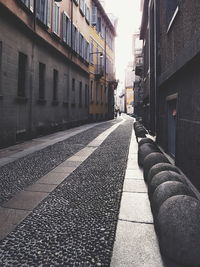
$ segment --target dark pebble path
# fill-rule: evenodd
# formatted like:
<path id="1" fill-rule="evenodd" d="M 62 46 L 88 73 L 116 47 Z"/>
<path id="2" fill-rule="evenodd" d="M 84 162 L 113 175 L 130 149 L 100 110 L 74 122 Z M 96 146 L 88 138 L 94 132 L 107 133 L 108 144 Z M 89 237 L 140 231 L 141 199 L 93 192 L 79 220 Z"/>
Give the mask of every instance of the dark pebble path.
<path id="1" fill-rule="evenodd" d="M 95 127 L 80 133 L 65 140 L 49 146 L 39 151 L 33 153 L 27 156 L 17 160 L 2 167 L 0 167 L 0 204 L 5 201 L 9 200 L 13 195 L 22 190 L 33 183 L 67 159 L 84 147 L 101 133 L 112 126 L 116 121 L 113 121 L 98 125 Z"/>
<path id="2" fill-rule="evenodd" d="M 108 137 L 96 151 L 86 160 L 35 209 L 17 228 L 0 243 L 0 266 L 6 267 L 9 266 L 21 267 L 42 266 L 46 267 L 55 266 L 72 266 L 76 267 L 103 266 L 105 267 L 110 265 L 120 203 L 123 184 L 132 129 L 132 120 L 128 120 L 122 124 L 112 133 Z"/>

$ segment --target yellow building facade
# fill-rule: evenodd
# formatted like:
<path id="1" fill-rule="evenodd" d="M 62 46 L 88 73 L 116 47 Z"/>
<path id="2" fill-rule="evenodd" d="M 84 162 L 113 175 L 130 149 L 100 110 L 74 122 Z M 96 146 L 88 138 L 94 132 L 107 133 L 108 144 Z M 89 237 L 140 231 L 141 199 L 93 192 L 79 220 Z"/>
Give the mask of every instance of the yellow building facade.
<path id="1" fill-rule="evenodd" d="M 92 0 L 90 3 L 91 14 L 90 33 L 90 65 L 89 69 L 90 75 L 90 79 L 89 84 L 90 88 L 89 105 L 89 115 L 92 120 L 100 120 L 109 119 L 113 118 L 114 102 L 114 90 L 116 86 L 115 73 L 114 65 L 115 65 L 114 39 L 116 35 L 114 26 L 109 18 L 105 12 L 102 6 L 98 0 Z"/>

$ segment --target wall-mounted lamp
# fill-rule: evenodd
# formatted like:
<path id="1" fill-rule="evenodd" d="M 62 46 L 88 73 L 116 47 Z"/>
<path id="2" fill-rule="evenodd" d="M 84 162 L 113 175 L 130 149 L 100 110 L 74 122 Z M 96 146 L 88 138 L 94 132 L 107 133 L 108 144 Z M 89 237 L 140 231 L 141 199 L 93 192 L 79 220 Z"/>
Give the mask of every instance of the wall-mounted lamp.
<path id="1" fill-rule="evenodd" d="M 95 54 L 100 54 L 100 58 L 103 58 L 103 53 L 101 52 L 93 52 L 91 53 L 90 54 L 90 55 Z"/>

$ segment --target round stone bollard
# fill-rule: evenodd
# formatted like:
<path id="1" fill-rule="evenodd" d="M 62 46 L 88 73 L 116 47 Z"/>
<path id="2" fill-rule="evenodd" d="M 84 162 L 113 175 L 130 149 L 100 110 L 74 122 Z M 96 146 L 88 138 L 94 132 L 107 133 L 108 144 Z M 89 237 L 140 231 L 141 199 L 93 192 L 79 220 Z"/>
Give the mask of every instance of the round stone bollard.
<path id="1" fill-rule="evenodd" d="M 185 180 L 183 176 L 175 172 L 171 171 L 164 171 L 160 172 L 153 177 L 151 182 L 148 188 L 148 190 L 150 201 L 152 198 L 152 194 L 153 196 L 154 192 L 159 185 L 165 182 L 170 181 L 175 181 L 179 182 L 184 183 L 186 184 Z"/>
<path id="2" fill-rule="evenodd" d="M 143 145 L 144 144 L 148 143 L 152 144 L 156 144 L 155 143 L 152 139 L 148 138 L 142 138 L 138 143 L 138 145 L 139 147 Z"/>
<path id="3" fill-rule="evenodd" d="M 148 174 L 150 170 L 155 164 L 162 163 L 169 163 L 169 161 L 162 153 L 156 152 L 154 153 L 152 153 L 145 157 L 143 165 L 144 171 L 144 179 L 146 182 L 148 175 Z"/>
<path id="4" fill-rule="evenodd" d="M 151 143 L 146 143 L 142 145 L 138 148 L 138 165 L 141 167 L 143 167 L 144 160 L 146 156 L 147 156 L 151 153 L 154 152 L 158 152 L 160 151 L 156 145 Z"/>
<path id="5" fill-rule="evenodd" d="M 176 195 L 184 195 L 191 196 L 196 198 L 194 193 L 192 191 L 187 185 L 180 182 L 174 181 L 168 181 L 159 185 L 155 190 L 152 197 L 151 205 L 154 216 L 157 217 L 159 210 L 162 204 L 169 198 Z"/>
<path id="6" fill-rule="evenodd" d="M 174 196 L 166 200 L 161 206 L 159 211 L 157 220 L 158 234 L 160 245 L 161 251 L 165 256 L 183 266 L 200 266 L 200 201 L 192 197 L 188 196 Z"/>
<path id="7" fill-rule="evenodd" d="M 134 130 L 137 128 L 135 127 L 142 126 L 143 126 L 140 122 L 136 121 L 137 122 L 134 122 L 133 126 Z"/>
<path id="8" fill-rule="evenodd" d="M 173 171 L 179 173 L 179 171 L 177 167 L 169 163 L 159 163 L 155 165 L 150 169 L 150 170 L 148 174 L 147 181 L 148 187 L 149 185 L 150 184 L 153 177 L 154 176 L 158 173 L 162 171 L 169 170 L 169 171 Z"/>

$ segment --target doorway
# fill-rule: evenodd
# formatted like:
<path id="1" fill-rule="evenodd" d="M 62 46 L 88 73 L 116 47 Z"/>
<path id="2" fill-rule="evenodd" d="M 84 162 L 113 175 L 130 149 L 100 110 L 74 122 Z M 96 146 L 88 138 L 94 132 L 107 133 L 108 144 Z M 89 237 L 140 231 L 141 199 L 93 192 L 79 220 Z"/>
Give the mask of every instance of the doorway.
<path id="1" fill-rule="evenodd" d="M 174 99 L 167 102 L 168 110 L 168 120 L 167 118 L 168 124 L 168 153 L 174 157 L 175 157 L 176 149 L 176 127 L 177 121 L 176 123 L 177 111 L 177 99 Z"/>

